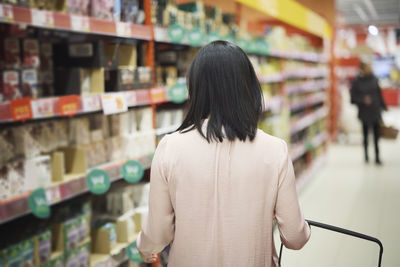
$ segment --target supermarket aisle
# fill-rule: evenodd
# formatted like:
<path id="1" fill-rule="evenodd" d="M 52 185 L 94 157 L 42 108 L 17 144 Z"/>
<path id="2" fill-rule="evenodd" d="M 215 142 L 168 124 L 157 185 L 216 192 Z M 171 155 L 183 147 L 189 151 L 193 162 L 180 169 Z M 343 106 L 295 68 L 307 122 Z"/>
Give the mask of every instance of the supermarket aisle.
<path id="1" fill-rule="evenodd" d="M 400 266 L 400 255 L 399 251 L 400 231 L 400 141 L 381 141 L 382 158 L 385 166 L 378 167 L 373 164 L 366 165 L 363 161 L 361 146 L 330 145 L 326 164 L 312 178 L 300 193 L 300 202 L 307 219 L 326 223 L 349 229 L 376 237 L 381 240 L 384 246 L 384 253 L 382 266 Z M 310 242 L 299 252 L 285 249 L 282 262 L 283 267 L 290 266 L 359 267 L 377 266 L 378 256 L 378 247 L 373 243 L 313 228 Z M 280 244 L 278 236 L 276 232 L 276 244 Z"/>

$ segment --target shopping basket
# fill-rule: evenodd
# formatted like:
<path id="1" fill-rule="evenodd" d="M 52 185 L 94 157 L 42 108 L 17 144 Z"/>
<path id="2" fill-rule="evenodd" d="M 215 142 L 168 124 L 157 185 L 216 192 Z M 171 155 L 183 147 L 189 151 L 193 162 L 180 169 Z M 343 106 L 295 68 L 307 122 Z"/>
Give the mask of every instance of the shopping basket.
<path id="1" fill-rule="evenodd" d="M 331 231 L 337 232 L 343 234 L 352 236 L 358 238 L 370 241 L 375 243 L 378 244 L 380 249 L 379 254 L 378 267 L 381 267 L 381 264 L 383 252 L 383 246 L 381 242 L 381 241 L 376 238 L 366 235 L 352 231 L 334 226 L 330 225 L 312 221 L 310 220 L 306 220 L 310 226 L 321 228 Z M 282 253 L 283 249 L 283 243 L 281 243 L 279 255 L 279 266 L 281 266 Z"/>

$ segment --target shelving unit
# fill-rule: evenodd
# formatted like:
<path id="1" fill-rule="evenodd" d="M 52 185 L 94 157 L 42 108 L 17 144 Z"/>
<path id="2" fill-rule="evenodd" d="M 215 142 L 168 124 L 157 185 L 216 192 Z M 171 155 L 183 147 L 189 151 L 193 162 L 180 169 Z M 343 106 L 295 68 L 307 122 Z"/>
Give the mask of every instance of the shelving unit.
<path id="1" fill-rule="evenodd" d="M 60 32 L 98 39 L 107 38 L 108 42 L 127 43 L 141 43 L 143 49 L 136 49 L 141 54 L 137 61 L 153 69 L 151 86 L 140 89 L 87 95 L 69 95 L 18 99 L 0 102 L 0 125 L 20 125 L 26 122 L 33 124 L 49 120 L 55 120 L 64 117 L 82 117 L 106 112 L 101 99 L 107 94 L 120 99 L 129 110 L 135 110 L 141 107 L 152 107 L 152 130 L 155 134 L 158 141 L 165 135 L 174 131 L 180 126 L 185 98 L 174 99 L 175 88 L 183 77 L 185 68 L 176 69 L 175 83 L 157 82 L 157 67 L 160 67 L 158 53 L 165 50 L 175 51 L 194 50 L 206 44 L 214 38 L 229 40 L 235 42 L 240 46 L 242 38 L 231 39 L 226 36 L 215 36 L 215 32 L 210 34 L 203 33 L 201 41 L 194 44 L 189 41 L 190 30 L 185 30 L 183 38 L 179 41 L 171 40 L 167 27 L 153 24 L 151 11 L 154 3 L 150 0 L 142 0 L 146 19 L 144 25 L 100 19 L 91 17 L 18 6 L 0 4 L 0 23 L 11 24 L 54 32 Z M 279 62 L 280 67 L 279 71 L 258 73 L 258 77 L 266 96 L 264 111 L 265 121 L 277 120 L 287 126 L 287 133 L 280 132 L 276 134 L 288 142 L 293 162 L 305 160 L 307 164 L 305 169 L 296 174 L 299 189 L 307 179 L 323 162 L 324 154 L 315 150 L 323 150 L 329 139 L 326 129 L 312 129 L 316 125 L 324 121 L 328 114 L 326 89 L 329 85 L 328 57 L 317 50 L 307 51 L 281 50 L 274 47 L 256 49 L 250 46 L 242 47 L 249 55 L 268 61 L 274 60 Z M 222 9 L 228 4 L 235 7 L 228 10 L 236 15 L 236 24 L 255 12 L 255 18 L 272 18 L 299 28 L 307 35 L 306 31 L 320 38 L 330 38 L 331 30 L 324 20 L 313 12 L 302 7 L 293 6 L 287 1 L 274 12 L 273 7 L 265 8 L 262 1 L 228 0 L 214 3 Z M 86 182 L 86 176 L 90 169 L 86 172 L 46 188 L 45 192 L 50 206 L 66 205 L 89 192 Z M 13 221 L 31 213 L 28 204 L 30 191 L 0 201 L 0 225 L 9 225 Z M 110 254 L 91 254 L 91 266 L 117 266 L 127 260 L 125 249 L 130 243 L 126 242 L 117 244 Z M 113 187 L 123 181 L 121 169 L 126 160 L 117 160 L 100 165 L 95 168 L 103 170 L 110 176 Z M 286 14 L 282 14 L 282 10 L 290 10 L 290 14 L 300 7 L 302 15 L 309 17 L 313 25 L 305 25 L 302 19 Z M 153 154 L 134 159 L 146 170 L 150 168 Z M 259 42 L 260 33 L 254 32 L 250 38 L 244 41 L 249 44 Z M 285 63 L 295 61 L 303 67 L 294 69 L 285 69 Z M 310 136 L 291 142 L 293 136 L 304 132 Z M 315 23 L 321 23 L 320 27 L 314 27 Z M 137 239 L 135 234 L 130 241 Z M 162 112 L 166 113 L 162 119 Z M 178 90 L 178 95 L 183 93 Z"/>

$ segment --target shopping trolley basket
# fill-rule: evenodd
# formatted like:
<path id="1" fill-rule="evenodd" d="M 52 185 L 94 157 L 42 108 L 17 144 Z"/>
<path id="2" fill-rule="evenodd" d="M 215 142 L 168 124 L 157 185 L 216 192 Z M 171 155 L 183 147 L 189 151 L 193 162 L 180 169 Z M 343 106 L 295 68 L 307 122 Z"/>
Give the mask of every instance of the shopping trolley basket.
<path id="1" fill-rule="evenodd" d="M 306 220 L 310 226 L 321 228 L 331 231 L 337 232 L 343 234 L 352 236 L 358 238 L 370 241 L 378 244 L 380 249 L 379 254 L 378 267 L 381 267 L 381 264 L 383 252 L 383 246 L 381 242 L 381 241 L 376 238 L 366 235 L 352 231 L 334 226 L 308 220 Z M 282 253 L 283 249 L 283 243 L 281 243 L 279 255 L 279 266 L 281 266 Z"/>

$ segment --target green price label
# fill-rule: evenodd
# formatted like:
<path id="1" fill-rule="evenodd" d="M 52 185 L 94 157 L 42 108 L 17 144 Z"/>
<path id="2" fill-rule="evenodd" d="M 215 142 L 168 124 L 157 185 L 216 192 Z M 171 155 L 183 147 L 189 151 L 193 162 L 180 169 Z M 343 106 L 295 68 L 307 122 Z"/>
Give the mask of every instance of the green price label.
<path id="1" fill-rule="evenodd" d="M 137 262 L 142 263 L 143 261 L 143 260 L 140 255 L 138 250 L 137 247 L 136 241 L 132 243 L 126 248 L 126 252 L 128 259 L 134 262 Z"/>
<path id="2" fill-rule="evenodd" d="M 177 24 L 173 24 L 168 27 L 168 35 L 171 42 L 176 43 L 181 43 L 185 36 L 185 30 L 181 25 Z"/>
<path id="3" fill-rule="evenodd" d="M 108 173 L 103 170 L 97 169 L 93 169 L 95 170 L 90 171 L 86 178 L 86 182 L 87 186 L 92 193 L 98 195 L 106 193 L 109 190 L 110 186 L 110 177 Z"/>
<path id="4" fill-rule="evenodd" d="M 30 195 L 28 199 L 28 205 L 33 214 L 37 217 L 43 219 L 49 218 L 50 216 L 50 208 L 47 200 L 46 193 L 44 188 L 41 188 L 34 190 Z"/>
<path id="5" fill-rule="evenodd" d="M 241 50 L 247 51 L 249 46 L 249 42 L 247 40 L 243 39 L 239 39 L 237 43 L 237 45 L 241 48 L 243 49 Z"/>
<path id="6" fill-rule="evenodd" d="M 201 45 L 203 41 L 204 36 L 202 32 L 199 28 L 195 28 L 191 30 L 190 30 L 188 34 L 188 41 L 191 46 L 201 46 Z"/>
<path id="7" fill-rule="evenodd" d="M 129 183 L 135 183 L 139 182 L 142 178 L 144 174 L 144 169 L 142 165 L 142 164 L 137 161 L 129 160 L 131 161 L 127 161 L 121 168 L 122 168 L 121 172 L 122 171 L 123 178 Z"/>
<path id="8" fill-rule="evenodd" d="M 170 100 L 174 103 L 180 104 L 181 103 L 185 102 L 187 98 L 187 91 L 186 84 L 184 83 L 175 83 L 173 86 L 168 89 L 168 95 Z"/>
<path id="9" fill-rule="evenodd" d="M 207 38 L 207 42 L 210 43 L 217 40 L 220 40 L 221 38 L 219 34 L 215 32 L 212 32 L 208 34 Z"/>

